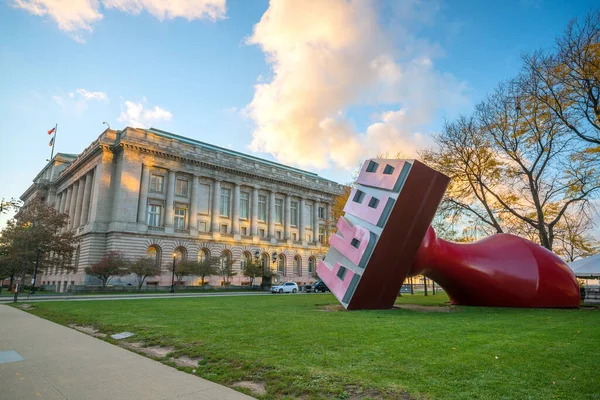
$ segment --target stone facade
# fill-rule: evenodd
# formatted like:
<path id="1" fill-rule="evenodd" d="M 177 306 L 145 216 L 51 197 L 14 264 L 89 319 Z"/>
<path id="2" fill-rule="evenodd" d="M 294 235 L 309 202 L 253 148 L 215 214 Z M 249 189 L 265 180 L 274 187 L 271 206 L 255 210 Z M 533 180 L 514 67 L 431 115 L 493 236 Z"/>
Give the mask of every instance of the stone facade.
<path id="1" fill-rule="evenodd" d="M 146 255 L 155 258 L 163 272 L 159 278 L 149 278 L 149 283 L 161 286 L 170 286 L 173 257 L 195 260 L 207 254 L 234 261 L 233 268 L 238 273 L 232 280 L 232 284 L 241 285 L 249 280 L 241 274 L 242 263 L 248 258 L 259 254 L 266 266 L 279 272 L 278 281 L 312 282 L 318 260 L 327 252 L 327 239 L 330 233 L 330 217 L 332 200 L 342 192 L 343 186 L 308 172 L 155 129 L 137 129 L 129 127 L 120 131 L 106 130 L 80 155 L 58 153 L 35 179 L 33 184 L 20 198 L 26 203 L 37 196 L 70 216 L 67 229 L 76 230 L 79 243 L 73 262 L 78 272 L 49 271 L 40 277 L 38 284 L 56 285 L 59 292 L 72 285 L 96 284 L 95 278 L 86 276 L 83 269 L 99 260 L 110 250 L 122 251 L 130 259 Z M 112 284 L 125 284 L 133 282 L 133 277 L 114 278 Z M 185 282 L 188 286 L 198 284 L 198 279 L 189 277 Z M 219 285 L 221 278 L 215 276 L 210 278 L 210 284 Z"/>

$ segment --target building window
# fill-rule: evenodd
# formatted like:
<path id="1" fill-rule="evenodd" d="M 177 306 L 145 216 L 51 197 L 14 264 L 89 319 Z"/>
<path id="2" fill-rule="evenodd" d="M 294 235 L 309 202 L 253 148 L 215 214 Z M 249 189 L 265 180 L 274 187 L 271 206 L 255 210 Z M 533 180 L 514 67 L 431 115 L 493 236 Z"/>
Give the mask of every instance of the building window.
<path id="1" fill-rule="evenodd" d="M 229 217 L 230 213 L 230 201 L 231 191 L 232 190 L 223 188 L 222 187 L 221 192 L 220 214 L 222 216 L 224 216 Z"/>
<path id="2" fill-rule="evenodd" d="M 152 245 L 148 247 L 147 251 L 146 256 L 152 260 L 156 268 L 160 268 L 161 254 L 161 250 L 159 246 L 157 245 Z"/>
<path id="3" fill-rule="evenodd" d="M 297 241 L 297 235 L 296 233 L 292 233 L 292 239 L 293 241 Z"/>
<path id="4" fill-rule="evenodd" d="M 275 223 L 282 224 L 283 220 L 283 199 L 275 199 Z"/>
<path id="5" fill-rule="evenodd" d="M 243 219 L 248 219 L 249 211 L 249 193 L 245 192 L 241 192 L 240 195 L 240 218 Z"/>
<path id="6" fill-rule="evenodd" d="M 207 230 L 207 223 L 202 221 L 198 221 L 198 231 L 202 232 L 206 232 Z"/>
<path id="7" fill-rule="evenodd" d="M 175 208 L 174 217 L 174 228 L 177 229 L 182 230 L 186 229 L 186 216 L 187 210 L 184 208 Z"/>
<path id="8" fill-rule="evenodd" d="M 276 230 L 276 235 L 277 239 L 281 240 L 282 236 L 282 233 L 279 229 L 277 232 Z"/>
<path id="9" fill-rule="evenodd" d="M 285 256 L 282 254 L 280 254 L 277 260 L 277 272 L 281 275 L 286 275 L 285 264 Z"/>
<path id="10" fill-rule="evenodd" d="M 221 227 L 221 233 L 226 234 L 228 233 L 228 225 L 226 224 L 222 224 Z"/>
<path id="11" fill-rule="evenodd" d="M 150 204 L 148 208 L 148 216 L 147 225 L 153 227 L 157 227 L 161 226 L 162 207 L 158 205 L 154 205 Z"/>
<path id="12" fill-rule="evenodd" d="M 319 207 L 318 209 L 318 213 L 319 219 L 325 219 L 325 208 L 323 207 Z"/>
<path id="13" fill-rule="evenodd" d="M 186 261 L 187 259 L 187 250 L 185 247 L 181 246 L 180 246 L 175 249 L 174 253 L 173 253 L 176 260 L 176 262 Z"/>
<path id="14" fill-rule="evenodd" d="M 241 235 L 246 236 L 247 236 L 247 227 L 241 227 Z"/>
<path id="15" fill-rule="evenodd" d="M 152 174 L 151 176 L 150 187 L 150 191 L 155 192 L 163 192 L 163 189 L 164 177 L 161 175 Z"/>
<path id="16" fill-rule="evenodd" d="M 205 260 L 209 257 L 210 257 L 210 252 L 208 249 L 204 248 L 200 250 L 198 254 L 198 261 L 201 262 Z"/>
<path id="17" fill-rule="evenodd" d="M 308 234 L 307 235 L 307 242 L 310 243 L 312 242 L 312 235 Z"/>
<path id="18" fill-rule="evenodd" d="M 178 179 L 180 178 L 176 179 L 176 195 L 181 196 L 188 196 L 188 180 L 186 179 Z"/>
<path id="19" fill-rule="evenodd" d="M 264 238 L 265 237 L 266 237 L 265 233 L 265 229 L 259 229 L 259 236 Z"/>
<path id="20" fill-rule="evenodd" d="M 267 206 L 267 200 L 266 196 L 262 195 L 258 195 L 258 220 L 261 221 L 266 221 L 266 217 L 267 213 L 266 214 Z"/>
<path id="21" fill-rule="evenodd" d="M 301 257 L 298 255 L 297 254 L 294 258 L 294 271 L 296 275 L 301 276 L 302 276 L 302 268 Z"/>
<path id="22" fill-rule="evenodd" d="M 321 228 L 319 230 L 319 242 L 323 244 L 325 244 L 325 229 Z"/>
<path id="23" fill-rule="evenodd" d="M 309 273 L 313 273 L 315 270 L 315 265 L 316 261 L 314 257 L 310 257 L 309 260 L 308 267 L 308 271 Z"/>
<path id="24" fill-rule="evenodd" d="M 291 213 L 290 217 L 291 221 L 291 226 L 297 226 L 298 222 L 298 202 L 294 201 L 291 201 Z"/>

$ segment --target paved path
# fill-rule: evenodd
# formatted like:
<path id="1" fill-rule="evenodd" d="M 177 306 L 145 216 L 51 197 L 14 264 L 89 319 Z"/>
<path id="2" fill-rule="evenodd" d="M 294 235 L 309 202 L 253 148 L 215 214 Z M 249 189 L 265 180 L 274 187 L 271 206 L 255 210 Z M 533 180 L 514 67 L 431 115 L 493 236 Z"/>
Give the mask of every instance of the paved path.
<path id="1" fill-rule="evenodd" d="M 18 294 L 18 302 L 54 301 L 59 301 L 72 300 L 76 301 L 93 300 L 112 300 L 135 299 L 179 298 L 186 297 L 228 297 L 251 296 L 256 296 L 273 295 L 269 292 L 234 292 L 216 293 L 176 293 L 136 294 L 129 294 L 117 295 L 113 294 L 107 295 L 45 295 L 36 294 L 27 299 L 27 293 Z M 1 296 L 0 303 L 13 303 L 13 296 Z M 299 292 L 295 295 L 308 293 Z"/>
<path id="2" fill-rule="evenodd" d="M 39 399 L 56 399 L 89 400 L 149 399 L 206 400 L 210 399 L 239 400 L 252 398 L 228 388 L 177 370 L 158 362 L 71 329 L 40 318 L 5 305 L 0 305 L 0 399 L 22 400 Z M 6 362 L 20 357 L 24 360 Z"/>

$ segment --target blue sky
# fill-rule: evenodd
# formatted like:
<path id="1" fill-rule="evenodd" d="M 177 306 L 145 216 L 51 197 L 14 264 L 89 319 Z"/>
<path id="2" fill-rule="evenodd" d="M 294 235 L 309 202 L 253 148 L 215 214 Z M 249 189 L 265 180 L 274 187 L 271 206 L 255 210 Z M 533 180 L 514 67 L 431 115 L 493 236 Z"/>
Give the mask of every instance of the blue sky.
<path id="1" fill-rule="evenodd" d="M 551 45 L 571 18 L 582 17 L 594 5 L 593 1 L 393 1 L 348 3 L 343 1 L 261 1 L 207 0 L 173 1 L 178 7 L 161 11 L 158 0 L 100 0 L 97 5 L 87 0 L 67 1 L 57 8 L 51 0 L 3 0 L 0 4 L 0 198 L 20 197 L 50 155 L 46 131 L 58 123 L 57 152 L 79 153 L 104 130 L 103 120 L 118 129 L 134 123 L 159 128 L 192 138 L 305 168 L 340 182 L 348 181 L 357 162 L 384 150 L 409 154 L 428 144 L 428 135 L 440 127 L 444 119 L 468 111 L 500 81 L 514 76 L 520 65 L 520 54 Z M 201 10 L 207 4 L 217 8 L 217 16 Z"/>

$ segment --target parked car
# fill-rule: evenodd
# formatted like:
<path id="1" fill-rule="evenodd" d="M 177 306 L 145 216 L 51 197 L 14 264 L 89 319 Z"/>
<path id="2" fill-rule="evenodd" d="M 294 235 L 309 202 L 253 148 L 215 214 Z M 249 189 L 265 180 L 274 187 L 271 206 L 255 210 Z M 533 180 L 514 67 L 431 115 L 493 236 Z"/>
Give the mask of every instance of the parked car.
<path id="1" fill-rule="evenodd" d="M 283 284 L 271 287 L 271 292 L 274 293 L 297 293 L 298 291 L 298 285 L 294 282 L 285 282 Z"/>
<path id="2" fill-rule="evenodd" d="M 308 292 L 316 292 L 314 293 L 323 292 L 328 292 L 330 291 L 328 287 L 321 281 L 318 281 L 311 285 L 305 285 L 305 291 Z"/>

